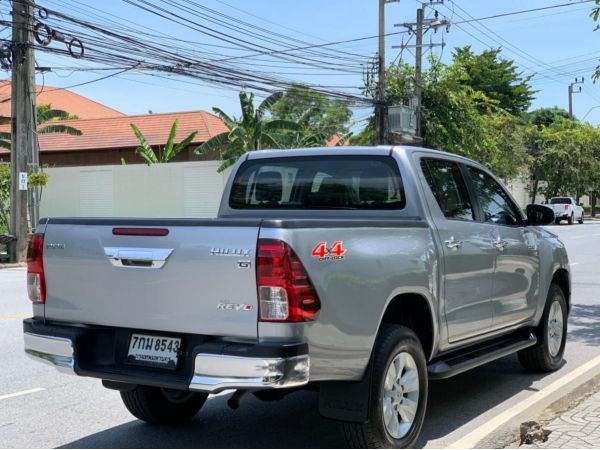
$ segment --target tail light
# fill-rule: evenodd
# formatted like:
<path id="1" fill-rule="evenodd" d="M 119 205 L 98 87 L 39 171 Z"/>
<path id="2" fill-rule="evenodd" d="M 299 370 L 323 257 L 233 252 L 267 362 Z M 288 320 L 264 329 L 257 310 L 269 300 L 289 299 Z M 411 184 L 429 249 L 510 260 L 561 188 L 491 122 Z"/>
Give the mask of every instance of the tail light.
<path id="1" fill-rule="evenodd" d="M 300 322 L 314 320 L 320 309 L 320 301 L 304 267 L 292 248 L 283 241 L 271 239 L 260 239 L 258 243 L 257 260 L 257 279 L 260 320 L 274 322 Z"/>
<path id="2" fill-rule="evenodd" d="M 44 304 L 46 297 L 46 291 L 43 261 L 44 234 L 38 234 L 33 235 L 29 242 L 27 253 L 27 286 L 29 299 L 34 303 Z"/>
<path id="3" fill-rule="evenodd" d="M 568 210 L 569 206 L 570 205 L 566 204 L 564 206 L 564 210 Z"/>

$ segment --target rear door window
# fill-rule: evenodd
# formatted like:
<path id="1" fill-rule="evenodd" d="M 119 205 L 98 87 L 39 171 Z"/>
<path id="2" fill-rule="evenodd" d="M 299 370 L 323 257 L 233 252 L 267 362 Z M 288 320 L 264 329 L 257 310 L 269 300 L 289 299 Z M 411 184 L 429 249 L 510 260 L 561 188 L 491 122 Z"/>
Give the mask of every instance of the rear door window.
<path id="1" fill-rule="evenodd" d="M 476 220 L 474 213 L 474 209 L 464 180 L 459 167 L 457 163 L 447 160 L 428 158 L 423 158 L 421 161 L 421 168 L 429 186 L 442 212 L 447 219 L 458 220 L 472 221 Z"/>
<path id="2" fill-rule="evenodd" d="M 229 201 L 230 207 L 236 209 L 380 209 L 402 209 L 405 205 L 403 186 L 396 162 L 391 156 L 319 156 L 317 157 L 295 157 L 249 160 L 240 166 L 232 185 Z"/>

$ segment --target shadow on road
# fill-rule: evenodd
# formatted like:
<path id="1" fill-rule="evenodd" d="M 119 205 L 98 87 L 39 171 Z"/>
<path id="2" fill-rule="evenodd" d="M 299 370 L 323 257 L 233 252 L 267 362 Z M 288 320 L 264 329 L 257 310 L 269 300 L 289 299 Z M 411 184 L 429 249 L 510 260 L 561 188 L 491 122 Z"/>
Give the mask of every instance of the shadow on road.
<path id="1" fill-rule="evenodd" d="M 569 321 L 568 340 L 572 342 L 580 342 L 589 345 L 596 345 L 600 344 L 600 330 L 598 327 L 598 320 L 600 317 L 600 305 L 592 304 L 594 305 L 573 304 Z"/>
<path id="2" fill-rule="evenodd" d="M 152 426 L 136 420 L 71 442 L 61 448 L 287 448 L 338 448 L 346 447 L 337 423 L 323 418 L 318 413 L 318 392 L 298 392 L 290 395 L 280 402 L 266 403 L 251 397 L 235 412 L 226 406 L 226 397 L 218 397 L 210 400 L 196 418 L 188 424 L 175 427 L 162 427 Z M 521 391 L 531 389 L 531 384 L 543 376 L 525 372 L 514 355 L 448 380 L 431 382 L 428 410 L 421 438 L 417 445 L 422 448 L 429 441 L 445 436 Z"/>

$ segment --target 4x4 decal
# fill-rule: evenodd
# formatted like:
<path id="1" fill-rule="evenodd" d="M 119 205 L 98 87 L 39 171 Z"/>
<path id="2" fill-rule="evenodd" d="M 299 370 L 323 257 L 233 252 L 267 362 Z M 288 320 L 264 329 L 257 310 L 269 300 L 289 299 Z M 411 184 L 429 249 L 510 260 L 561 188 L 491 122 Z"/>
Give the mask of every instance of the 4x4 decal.
<path id="1" fill-rule="evenodd" d="M 318 261 L 339 260 L 343 259 L 345 254 L 347 250 L 343 246 L 343 241 L 335 241 L 328 249 L 327 244 L 328 243 L 323 241 L 316 244 L 313 248 L 310 255 L 320 260 Z"/>

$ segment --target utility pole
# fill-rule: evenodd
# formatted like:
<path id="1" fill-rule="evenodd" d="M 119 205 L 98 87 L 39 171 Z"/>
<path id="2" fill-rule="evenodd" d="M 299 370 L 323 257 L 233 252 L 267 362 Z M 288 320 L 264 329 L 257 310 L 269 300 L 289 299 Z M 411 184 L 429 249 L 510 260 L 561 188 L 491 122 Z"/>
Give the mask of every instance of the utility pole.
<path id="1" fill-rule="evenodd" d="M 393 2 L 397 2 L 400 0 L 379 0 L 379 34 L 378 57 L 378 84 L 375 113 L 376 131 L 376 142 L 381 145 L 387 143 L 387 114 L 386 91 L 386 76 L 385 53 L 385 4 Z"/>
<path id="2" fill-rule="evenodd" d="M 583 84 L 584 82 L 584 77 L 582 77 L 580 81 L 578 78 L 575 78 L 575 81 L 569 84 L 568 89 L 568 98 L 569 114 L 569 118 L 572 119 L 574 118 L 573 113 L 573 102 L 572 97 L 574 93 L 581 93 L 582 89 L 580 85 L 578 90 L 574 90 L 574 86 L 578 84 Z"/>
<path id="3" fill-rule="evenodd" d="M 422 53 L 423 31 L 424 7 L 417 9 L 416 22 L 416 37 L 415 60 L 415 85 L 416 107 L 416 137 L 422 137 L 421 126 L 422 82 Z"/>
<path id="4" fill-rule="evenodd" d="M 422 126 L 421 122 L 422 108 L 422 71 L 423 37 L 428 30 L 432 29 L 436 32 L 439 27 L 444 27 L 449 28 L 450 22 L 446 19 L 441 20 L 437 11 L 435 11 L 435 17 L 431 19 L 425 19 L 425 12 L 427 7 L 432 7 L 439 4 L 443 4 L 443 0 L 438 1 L 430 0 L 430 3 L 423 3 L 421 8 L 417 8 L 416 18 L 416 22 L 410 23 L 395 24 L 395 26 L 403 27 L 415 35 L 416 41 L 416 45 L 409 45 L 393 46 L 393 48 L 400 48 L 402 49 L 415 47 L 415 101 L 416 123 L 416 138 L 422 138 Z M 437 47 L 445 47 L 445 41 L 440 43 L 432 43 L 424 45 L 430 48 Z"/>
<path id="5" fill-rule="evenodd" d="M 12 42 L 13 58 L 12 62 L 11 113 L 11 209 L 10 220 L 11 232 L 17 239 L 10 247 L 10 257 L 12 262 L 19 262 L 24 260 L 28 241 L 29 228 L 28 219 L 28 201 L 27 178 L 28 167 L 32 163 L 37 163 L 37 149 L 35 145 L 36 118 L 35 93 L 35 65 L 32 41 L 33 4 L 31 0 L 13 0 L 12 21 Z"/>

